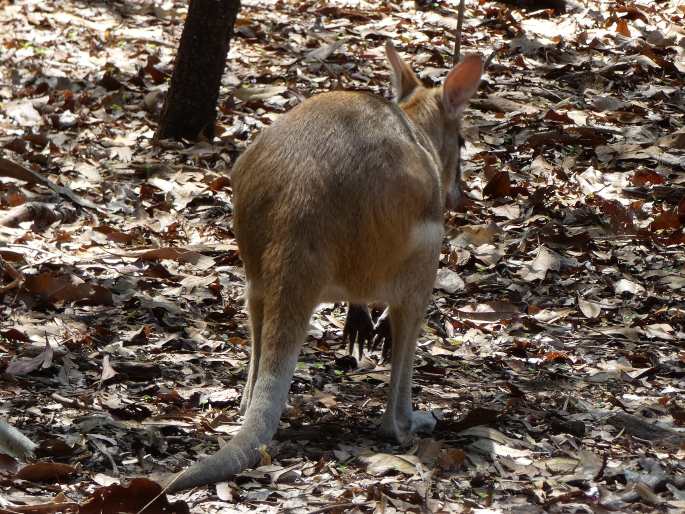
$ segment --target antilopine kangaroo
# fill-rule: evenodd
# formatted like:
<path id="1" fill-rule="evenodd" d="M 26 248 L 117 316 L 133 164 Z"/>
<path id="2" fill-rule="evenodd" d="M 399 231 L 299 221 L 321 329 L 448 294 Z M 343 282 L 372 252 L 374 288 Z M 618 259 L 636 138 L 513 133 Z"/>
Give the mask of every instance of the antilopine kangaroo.
<path id="1" fill-rule="evenodd" d="M 381 432 L 403 443 L 415 432 L 432 430 L 436 421 L 430 412 L 412 412 L 411 383 L 416 342 L 435 277 L 442 239 L 444 206 L 454 204 L 459 193 L 455 178 L 461 113 L 481 82 L 482 62 L 478 55 L 468 56 L 448 74 L 442 88 L 426 89 L 389 43 L 386 48 L 395 86 L 396 104 L 364 92 L 331 92 L 314 96 L 284 115 L 262 133 L 237 161 L 232 173 L 234 197 L 234 226 L 247 278 L 247 298 L 253 341 L 248 377 L 241 404 L 245 419 L 239 433 L 220 451 L 186 470 L 172 486 L 172 490 L 221 481 L 259 462 L 259 446 L 269 442 L 276 431 L 311 315 L 318 303 L 347 300 L 354 303 L 381 302 L 389 305 L 393 343 L 391 381 L 387 406 L 381 422 Z"/>

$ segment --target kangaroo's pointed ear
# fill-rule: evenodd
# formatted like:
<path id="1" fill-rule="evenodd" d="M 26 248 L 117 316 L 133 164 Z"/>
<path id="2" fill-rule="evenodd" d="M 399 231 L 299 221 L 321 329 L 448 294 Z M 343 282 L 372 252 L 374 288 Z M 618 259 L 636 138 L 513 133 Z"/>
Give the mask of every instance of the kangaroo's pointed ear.
<path id="1" fill-rule="evenodd" d="M 398 102 L 407 98 L 417 87 L 421 86 L 421 82 L 410 67 L 409 65 L 404 62 L 390 41 L 389 39 L 386 43 L 386 54 L 392 69 L 392 74 L 393 86 L 395 94 L 395 100 Z"/>
<path id="2" fill-rule="evenodd" d="M 478 89 L 483 71 L 483 63 L 480 55 L 474 54 L 470 54 L 449 73 L 443 85 L 443 104 L 445 111 L 449 117 L 458 117 L 464 109 L 468 101 Z"/>

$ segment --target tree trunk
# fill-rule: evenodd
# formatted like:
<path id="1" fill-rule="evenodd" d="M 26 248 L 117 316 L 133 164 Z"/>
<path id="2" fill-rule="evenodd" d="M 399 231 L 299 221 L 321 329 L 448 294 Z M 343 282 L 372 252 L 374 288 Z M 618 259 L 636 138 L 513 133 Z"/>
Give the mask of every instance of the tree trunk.
<path id="1" fill-rule="evenodd" d="M 203 136 L 210 140 L 214 137 L 214 128 L 216 116 L 216 108 L 221 80 L 236 17 L 240 8 L 240 0 L 190 0 L 189 7 L 175 61 L 173 74 L 163 108 L 155 139 L 183 139 L 196 140 Z"/>

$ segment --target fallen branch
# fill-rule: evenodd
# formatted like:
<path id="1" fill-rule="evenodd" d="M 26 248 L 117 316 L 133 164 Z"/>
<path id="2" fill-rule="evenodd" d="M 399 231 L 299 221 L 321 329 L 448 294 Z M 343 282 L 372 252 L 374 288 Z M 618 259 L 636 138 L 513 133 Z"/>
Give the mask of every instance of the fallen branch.
<path id="1" fill-rule="evenodd" d="M 76 204 L 82 207 L 88 208 L 100 211 L 97 205 L 87 200 L 81 198 L 69 188 L 65 186 L 60 186 L 54 183 L 47 178 L 25 167 L 4 158 L 0 158 L 0 176 L 4 176 L 31 183 L 37 183 L 45 186 Z"/>
<path id="2" fill-rule="evenodd" d="M 685 434 L 676 431 L 663 428 L 648 422 L 637 416 L 620 412 L 608 417 L 607 422 L 617 428 L 623 429 L 626 433 L 638 438 L 656 443 L 661 445 L 677 447 L 685 443 Z"/>
<path id="3" fill-rule="evenodd" d="M 76 398 L 67 398 L 57 393 L 52 393 L 51 398 L 60 403 L 67 406 L 81 408 L 87 408 L 87 405 L 83 402 Z"/>
<path id="4" fill-rule="evenodd" d="M 11 210 L 4 218 L 0 219 L 0 226 L 15 227 L 21 222 L 34 221 L 33 229 L 39 233 L 46 229 L 55 222 L 61 222 L 70 223 L 76 220 L 77 216 L 75 210 L 64 206 L 58 206 L 52 209 L 47 204 L 35 202 L 28 202 Z"/>

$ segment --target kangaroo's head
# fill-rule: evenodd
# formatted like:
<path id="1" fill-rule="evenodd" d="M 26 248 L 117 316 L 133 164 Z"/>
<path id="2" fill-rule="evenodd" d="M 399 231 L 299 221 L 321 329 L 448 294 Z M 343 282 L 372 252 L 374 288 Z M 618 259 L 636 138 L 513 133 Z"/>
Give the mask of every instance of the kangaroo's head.
<path id="1" fill-rule="evenodd" d="M 442 187 L 447 207 L 453 209 L 458 205 L 461 194 L 457 174 L 459 168 L 461 116 L 468 101 L 478 88 L 483 70 L 481 56 L 473 54 L 466 56 L 463 61 L 450 71 L 441 87 L 433 88 L 426 88 L 409 66 L 401 58 L 389 41 L 386 45 L 386 53 L 391 66 L 396 101 L 414 123 L 423 130 L 430 140 L 440 159 Z"/>

